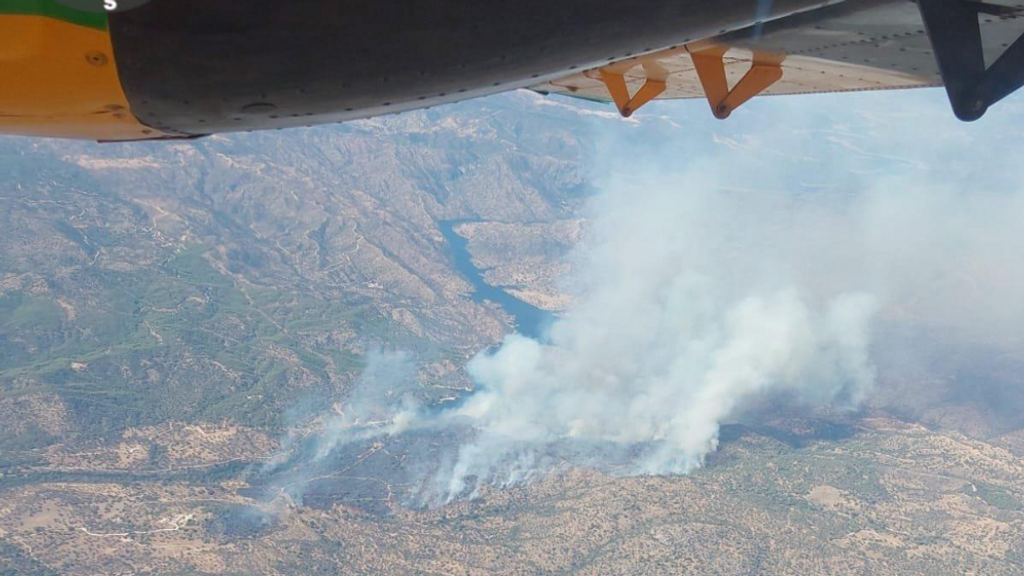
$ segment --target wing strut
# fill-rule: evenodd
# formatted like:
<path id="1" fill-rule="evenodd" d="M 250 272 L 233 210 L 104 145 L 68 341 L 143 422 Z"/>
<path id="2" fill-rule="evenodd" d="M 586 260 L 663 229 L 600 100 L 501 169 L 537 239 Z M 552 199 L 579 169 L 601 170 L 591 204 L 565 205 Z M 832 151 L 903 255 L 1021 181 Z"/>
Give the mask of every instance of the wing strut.
<path id="1" fill-rule="evenodd" d="M 768 89 L 783 77 L 782 61 L 786 57 L 773 54 L 754 52 L 751 69 L 730 90 L 723 56 L 730 50 L 729 46 L 711 45 L 696 46 L 692 44 L 678 49 L 678 53 L 689 53 L 704 91 L 715 116 L 720 119 L 727 119 L 733 111 L 749 100 Z M 629 117 L 637 110 L 666 91 L 669 72 L 658 60 L 659 53 L 613 64 L 596 70 L 596 77 L 587 72 L 588 77 L 598 79 L 603 83 L 622 116 Z M 635 94 L 630 95 L 625 75 L 639 65 L 643 68 L 645 82 Z"/>
<path id="2" fill-rule="evenodd" d="M 691 50 L 691 55 L 696 71 L 714 115 L 717 119 L 727 119 L 733 111 L 752 98 L 768 89 L 783 77 L 783 70 L 781 66 L 782 57 L 755 52 L 751 68 L 730 91 L 724 61 L 725 54 L 730 48 L 726 46 L 713 46 L 708 48 Z"/>
<path id="3" fill-rule="evenodd" d="M 667 83 L 665 77 L 668 73 L 660 74 L 658 70 L 651 67 L 645 63 L 644 68 L 647 76 L 644 85 L 631 97 L 625 80 L 624 71 L 611 67 L 606 67 L 599 70 L 600 77 L 616 105 L 621 115 L 626 118 L 630 117 L 638 109 L 655 98 L 667 89 Z"/>
<path id="4" fill-rule="evenodd" d="M 918 0 L 919 8 L 929 36 L 939 69 L 955 114 L 962 121 L 973 121 L 981 118 L 991 106 L 1024 86 L 1024 35 L 1016 41 L 986 70 L 979 13 L 1001 13 L 1015 9 L 967 0 Z"/>

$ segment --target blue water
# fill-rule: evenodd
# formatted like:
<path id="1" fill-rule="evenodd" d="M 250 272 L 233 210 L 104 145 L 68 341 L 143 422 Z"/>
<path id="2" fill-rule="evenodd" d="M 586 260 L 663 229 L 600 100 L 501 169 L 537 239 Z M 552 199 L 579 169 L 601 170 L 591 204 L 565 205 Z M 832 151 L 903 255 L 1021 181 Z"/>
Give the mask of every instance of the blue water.
<path id="1" fill-rule="evenodd" d="M 520 300 L 501 289 L 490 285 L 484 281 L 483 272 L 474 265 L 468 249 L 468 240 L 454 232 L 455 227 L 470 220 L 439 221 L 440 228 L 449 246 L 456 268 L 474 287 L 473 298 L 476 302 L 492 302 L 499 305 L 514 318 L 515 328 L 519 333 L 532 338 L 541 339 L 545 329 L 552 322 L 554 315 Z"/>

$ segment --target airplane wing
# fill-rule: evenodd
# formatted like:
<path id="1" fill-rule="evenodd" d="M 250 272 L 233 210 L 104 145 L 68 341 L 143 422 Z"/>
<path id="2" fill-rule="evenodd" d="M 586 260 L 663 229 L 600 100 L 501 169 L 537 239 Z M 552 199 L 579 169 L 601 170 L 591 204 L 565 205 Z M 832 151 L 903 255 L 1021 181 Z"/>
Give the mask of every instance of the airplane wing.
<path id="1" fill-rule="evenodd" d="M 847 92 L 944 86 L 943 75 L 921 11 L 915 2 L 868 1 L 840 3 L 811 12 L 805 12 L 700 41 L 569 75 L 532 87 L 536 91 L 615 103 L 624 116 L 630 116 L 638 107 L 654 99 L 707 99 L 715 116 L 725 119 L 736 108 L 754 96 Z M 972 42 L 978 42 L 986 67 L 998 61 L 1024 32 L 1024 1 L 1002 1 L 998 3 L 969 3 L 979 11 L 968 16 L 977 18 L 979 35 L 950 38 L 955 51 L 970 52 Z"/>
<path id="2" fill-rule="evenodd" d="M 247 0 L 0 0 L 0 133 L 109 140 L 194 138 L 208 134 L 332 123 L 428 107 L 520 88 L 612 101 L 624 115 L 657 98 L 707 98 L 716 117 L 723 118 L 754 96 L 944 86 L 958 118 L 976 120 L 992 105 L 1024 85 L 1024 0 L 631 0 L 622 4 L 605 0 L 384 0 L 304 0 L 300 2 Z"/>

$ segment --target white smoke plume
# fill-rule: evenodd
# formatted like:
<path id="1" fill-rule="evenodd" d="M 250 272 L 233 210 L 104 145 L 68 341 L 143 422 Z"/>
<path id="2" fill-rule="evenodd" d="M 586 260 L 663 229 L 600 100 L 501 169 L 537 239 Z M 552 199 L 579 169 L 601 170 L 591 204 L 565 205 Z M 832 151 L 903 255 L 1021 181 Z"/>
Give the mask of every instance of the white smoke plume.
<path id="1" fill-rule="evenodd" d="M 575 303 L 540 341 L 512 334 L 496 350 L 479 353 L 466 367 L 478 389 L 461 404 L 443 411 L 377 397 L 391 411 L 375 434 L 466 428 L 455 453 L 420 470 L 420 503 L 437 503 L 472 494 L 482 483 L 517 483 L 564 463 L 597 466 L 622 474 L 675 474 L 693 471 L 717 445 L 719 428 L 750 403 L 777 394 L 807 405 L 854 409 L 869 399 L 886 375 L 876 364 L 877 351 L 919 358 L 937 342 L 972 342 L 1018 352 L 1024 340 L 1024 242 L 1024 201 L 1011 160 L 1022 146 L 955 123 L 939 93 L 918 97 L 916 115 L 894 116 L 886 100 L 860 100 L 858 111 L 811 107 L 798 99 L 767 113 L 778 122 L 765 126 L 745 117 L 738 135 L 705 127 L 712 150 L 695 149 L 689 140 L 644 162 L 611 160 L 595 171 L 599 192 L 589 206 L 586 240 L 572 255 Z M 348 438 L 366 438 L 346 421 L 338 420 L 320 446 L 328 452 Z M 612 136 L 617 148 L 636 149 L 628 133 Z"/>
<path id="2" fill-rule="evenodd" d="M 690 143 L 654 151 L 616 133 L 596 178 L 600 192 L 590 206 L 586 240 L 573 256 L 576 305 L 553 325 L 545 342 L 510 335 L 497 351 L 479 354 L 467 367 L 479 390 L 446 418 L 461 417 L 478 431 L 474 440 L 462 446 L 453 467 L 434 476 L 435 490 L 449 498 L 473 491 L 482 482 L 516 482 L 552 464 L 550 446 L 601 446 L 598 450 L 561 451 L 556 458 L 583 465 L 609 465 L 614 448 L 642 447 L 616 472 L 632 474 L 685 473 L 700 465 L 717 444 L 719 428 L 748 403 L 778 392 L 804 404 L 854 409 L 872 395 L 877 371 L 872 355 L 904 349 L 913 357 L 956 341 L 1020 350 L 1023 322 L 1024 260 L 1024 203 L 1012 159 L 1021 146 L 989 128 L 959 124 L 950 117 L 941 93 L 917 95 L 916 114 L 893 115 L 887 101 L 864 99 L 855 110 L 809 106 L 809 102 L 779 105 L 769 126 L 745 124 L 735 136 L 710 127 L 714 151 L 693 150 Z"/>
<path id="3" fill-rule="evenodd" d="M 578 303 L 550 328 L 549 341 L 541 342 L 517 335 L 509 336 L 496 352 L 478 355 L 467 367 L 480 390 L 456 411 L 480 431 L 476 441 L 463 447 L 451 475 L 438 478 L 448 496 L 465 493 L 467 479 L 497 480 L 512 453 L 565 441 L 608 444 L 614 446 L 647 445 L 647 452 L 628 473 L 685 473 L 698 466 L 716 446 L 719 427 L 744 402 L 772 391 L 785 390 L 810 403 L 855 407 L 872 387 L 875 372 L 869 360 L 870 326 L 877 304 L 875 296 L 856 290 L 821 290 L 800 281 L 798 254 L 764 250 L 819 215 L 781 202 L 760 202 L 746 194 L 726 193 L 699 174 L 683 174 L 673 178 L 615 177 L 594 204 L 588 239 L 575 256 Z"/>
<path id="4" fill-rule="evenodd" d="M 366 364 L 359 377 L 351 386 L 347 402 L 326 408 L 311 399 L 294 408 L 287 418 L 296 425 L 281 441 L 281 449 L 264 464 L 258 474 L 265 479 L 266 496 L 276 501 L 283 496 L 299 502 L 316 481 L 335 476 L 338 452 L 357 449 L 360 443 L 402 433 L 411 418 L 420 411 L 414 394 L 417 388 L 416 369 L 411 355 L 405 352 L 370 348 L 366 354 Z"/>
<path id="5" fill-rule="evenodd" d="M 415 376 L 416 370 L 411 357 L 407 352 L 370 349 L 367 353 L 365 367 L 359 378 L 354 384 L 348 401 L 327 420 L 323 430 L 318 434 L 315 449 L 315 459 L 320 460 L 330 455 L 341 443 L 379 436 L 400 433 L 406 427 L 406 420 L 417 408 L 414 393 L 416 386 Z"/>

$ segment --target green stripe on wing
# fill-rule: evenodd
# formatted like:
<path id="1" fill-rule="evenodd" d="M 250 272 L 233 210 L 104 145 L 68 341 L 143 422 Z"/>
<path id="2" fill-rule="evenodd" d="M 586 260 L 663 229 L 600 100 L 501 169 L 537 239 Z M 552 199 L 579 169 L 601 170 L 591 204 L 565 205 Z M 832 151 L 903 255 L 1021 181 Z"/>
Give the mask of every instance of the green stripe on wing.
<path id="1" fill-rule="evenodd" d="M 98 12 L 79 10 L 53 0 L 0 0 L 0 16 L 7 15 L 32 15 L 43 16 L 86 27 L 102 30 L 107 30 L 107 15 L 102 10 Z M 101 2 L 97 1 L 97 6 L 101 7 Z"/>

